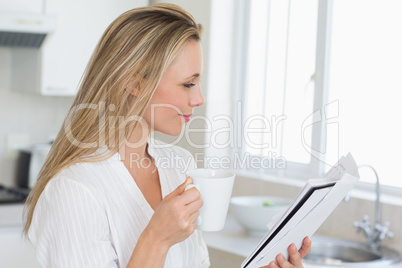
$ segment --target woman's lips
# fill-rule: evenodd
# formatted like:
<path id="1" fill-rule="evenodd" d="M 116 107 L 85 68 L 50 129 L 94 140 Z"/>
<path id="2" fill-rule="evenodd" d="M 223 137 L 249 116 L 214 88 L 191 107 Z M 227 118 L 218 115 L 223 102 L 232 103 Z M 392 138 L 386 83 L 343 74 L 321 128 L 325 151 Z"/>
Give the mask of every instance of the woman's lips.
<path id="1" fill-rule="evenodd" d="M 186 121 L 184 122 L 189 122 L 190 120 L 190 116 L 191 118 L 192 114 L 186 114 L 188 115 L 182 114 L 179 115 Z"/>

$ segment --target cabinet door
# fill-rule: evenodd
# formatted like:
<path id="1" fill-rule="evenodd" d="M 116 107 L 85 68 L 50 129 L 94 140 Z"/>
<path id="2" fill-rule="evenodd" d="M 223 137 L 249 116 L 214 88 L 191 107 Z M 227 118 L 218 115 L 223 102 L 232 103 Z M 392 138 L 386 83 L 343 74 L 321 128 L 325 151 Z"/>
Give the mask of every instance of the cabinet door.
<path id="1" fill-rule="evenodd" d="M 107 26 L 119 15 L 125 11 L 140 6 L 148 5 L 148 1 L 144 0 L 136 0 L 132 1 L 122 0 L 87 0 L 83 1 L 79 0 L 46 0 L 46 14 L 57 15 L 57 29 L 47 40 L 42 50 L 41 87 L 42 94 L 49 95 L 74 95 L 77 89 L 81 78 L 91 55 L 97 43 Z"/>
<path id="2" fill-rule="evenodd" d="M 30 243 L 26 238 L 22 236 L 22 226 L 10 226 L 6 227 L 0 227 L 0 267 L 15 268 L 21 268 L 25 267 L 34 268 L 40 268 L 40 266 L 36 259 L 35 255 L 35 251 Z"/>

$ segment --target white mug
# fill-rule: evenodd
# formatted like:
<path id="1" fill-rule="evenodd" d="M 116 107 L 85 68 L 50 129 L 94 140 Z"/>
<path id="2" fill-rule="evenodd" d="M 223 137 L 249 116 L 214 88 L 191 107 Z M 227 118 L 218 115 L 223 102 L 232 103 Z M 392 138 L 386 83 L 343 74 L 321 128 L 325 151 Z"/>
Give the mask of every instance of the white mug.
<path id="1" fill-rule="evenodd" d="M 233 172 L 223 170 L 205 169 L 195 169 L 187 172 L 187 176 L 192 177 L 193 184 L 187 185 L 186 190 L 194 187 L 198 189 L 201 195 L 201 199 L 203 200 L 203 206 L 200 210 L 200 215 L 197 220 L 197 229 L 203 231 L 220 231 L 224 226 L 229 205 L 234 182 L 235 176 Z"/>

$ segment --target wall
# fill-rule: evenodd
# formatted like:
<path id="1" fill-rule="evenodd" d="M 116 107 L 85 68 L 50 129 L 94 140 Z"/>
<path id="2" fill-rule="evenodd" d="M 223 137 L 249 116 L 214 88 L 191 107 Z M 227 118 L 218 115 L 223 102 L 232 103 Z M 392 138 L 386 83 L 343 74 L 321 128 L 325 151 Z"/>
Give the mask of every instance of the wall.
<path id="1" fill-rule="evenodd" d="M 0 48 L 0 142 L 0 184 L 8 186 L 14 186 L 16 182 L 14 178 L 16 160 L 6 156 L 6 145 L 9 135 L 29 134 L 31 144 L 48 142 L 50 138 L 55 136 L 58 132 L 73 100 L 73 97 L 52 97 L 23 93 L 17 92 L 10 90 L 10 79 L 11 75 L 10 71 L 11 65 L 10 52 L 8 48 Z"/>
<path id="2" fill-rule="evenodd" d="M 10 89 L 11 70 L 11 57 L 9 48 L 0 48 L 0 121 L 1 125 L 0 130 L 0 183 L 10 187 L 15 185 L 15 178 L 16 157 L 10 157 L 6 150 L 9 138 L 21 136 L 27 136 L 27 140 L 23 137 L 24 142 L 24 147 L 29 147 L 29 145 L 39 143 L 45 143 L 55 137 L 62 125 L 64 119 L 73 100 L 73 97 L 52 97 L 18 92 Z M 68 24 L 68 15 L 58 11 L 58 4 L 63 6 L 63 11 L 66 6 L 74 9 L 73 5 L 64 5 L 67 2 L 38 0 L 0 0 L 0 11 L 8 12 L 10 11 L 32 13 L 39 13 L 46 8 L 49 13 L 56 12 L 61 33 Z M 108 23 L 124 11 L 139 6 L 148 4 L 148 0 L 120 0 L 118 1 L 107 1 L 101 2 L 103 8 L 98 10 L 98 16 L 94 16 L 93 20 L 98 23 L 92 24 L 88 26 L 94 36 L 88 37 L 89 41 L 84 43 L 95 44 L 94 40 L 98 41 L 97 33 L 101 34 Z M 79 13 L 85 15 L 87 10 L 94 8 L 88 4 L 80 6 Z M 87 63 L 71 60 L 73 69 L 76 63 L 77 70 L 83 68 Z M 77 52 L 71 52 L 72 46 L 71 43 L 68 48 L 64 50 L 71 53 L 65 57 L 70 59 L 72 55 L 77 55 Z M 90 51 L 90 46 L 85 49 L 76 42 L 73 42 L 77 50 Z M 72 74 L 71 68 L 63 64 L 67 69 L 58 73 Z M 77 18 L 78 26 L 82 26 Z M 60 46 L 60 54 L 64 49 Z M 25 77 L 19 77 L 23 82 Z M 71 17 L 71 12 L 66 11 Z M 78 71 L 77 77 L 81 75 Z M 61 22 L 65 22 L 64 26 Z M 82 19 L 83 16 L 78 16 Z"/>

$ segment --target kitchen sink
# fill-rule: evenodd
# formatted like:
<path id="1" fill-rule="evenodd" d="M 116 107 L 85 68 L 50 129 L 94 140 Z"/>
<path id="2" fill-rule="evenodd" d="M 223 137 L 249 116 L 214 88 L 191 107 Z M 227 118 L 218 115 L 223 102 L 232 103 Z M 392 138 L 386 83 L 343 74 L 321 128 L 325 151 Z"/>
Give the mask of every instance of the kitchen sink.
<path id="1" fill-rule="evenodd" d="M 312 236 L 312 245 L 311 252 L 303 260 L 308 264 L 324 266 L 336 266 L 343 267 L 341 266 L 356 267 L 382 267 L 396 263 L 401 261 L 401 255 L 397 252 L 388 248 L 382 247 L 377 251 L 369 250 L 365 244 L 350 241 L 331 238 Z"/>

